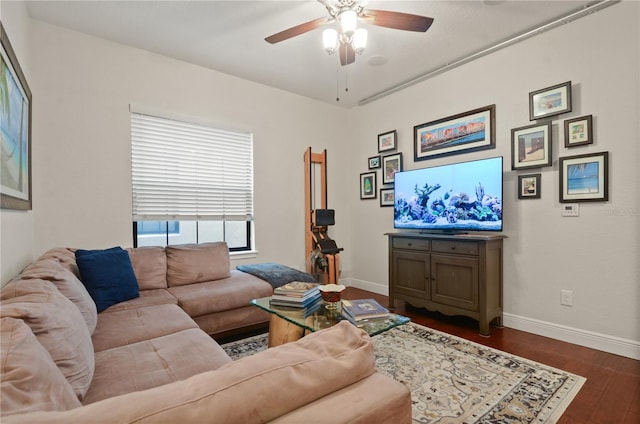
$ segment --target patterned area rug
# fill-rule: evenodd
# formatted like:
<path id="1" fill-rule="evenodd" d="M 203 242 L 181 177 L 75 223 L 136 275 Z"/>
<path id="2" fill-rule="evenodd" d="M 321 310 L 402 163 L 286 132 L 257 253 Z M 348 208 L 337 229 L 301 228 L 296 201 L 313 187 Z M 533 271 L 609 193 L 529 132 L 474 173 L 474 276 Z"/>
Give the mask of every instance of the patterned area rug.
<path id="1" fill-rule="evenodd" d="M 555 423 L 581 388 L 586 379 L 576 375 L 481 345 L 413 323 L 409 323 L 373 337 L 377 368 L 381 372 L 406 385 L 412 393 L 413 423 L 469 423 L 485 424 L 508 423 Z M 267 349 L 267 335 L 259 335 L 221 346 L 234 360 Z"/>

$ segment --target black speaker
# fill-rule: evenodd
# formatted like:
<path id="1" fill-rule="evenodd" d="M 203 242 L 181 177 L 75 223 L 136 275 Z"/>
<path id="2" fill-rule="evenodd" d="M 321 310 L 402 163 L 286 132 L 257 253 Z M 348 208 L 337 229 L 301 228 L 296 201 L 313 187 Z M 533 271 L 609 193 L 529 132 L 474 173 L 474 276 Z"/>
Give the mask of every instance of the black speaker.
<path id="1" fill-rule="evenodd" d="M 315 209 L 313 215 L 314 226 L 328 226 L 336 224 L 334 218 L 335 214 L 335 210 L 331 209 Z"/>

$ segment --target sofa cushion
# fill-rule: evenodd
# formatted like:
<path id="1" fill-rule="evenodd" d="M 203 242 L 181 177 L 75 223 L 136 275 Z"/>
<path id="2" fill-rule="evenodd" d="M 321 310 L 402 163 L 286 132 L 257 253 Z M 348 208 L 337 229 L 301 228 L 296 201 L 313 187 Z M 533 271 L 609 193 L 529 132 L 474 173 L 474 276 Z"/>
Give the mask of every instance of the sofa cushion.
<path id="1" fill-rule="evenodd" d="M 213 243 L 192 244 L 169 246 L 165 248 L 167 259 L 167 282 L 169 287 L 222 279 L 230 276 L 230 260 L 228 248 L 226 242 L 217 242 Z"/>
<path id="2" fill-rule="evenodd" d="M 159 337 L 192 328 L 198 328 L 197 324 L 179 307 L 174 304 L 165 304 L 99 314 L 97 327 L 92 338 L 95 353 L 101 351 Z"/>
<path id="3" fill-rule="evenodd" d="M 141 290 L 137 298 L 121 302 L 111 306 L 102 312 L 102 314 L 117 311 L 136 309 L 141 307 L 165 304 L 177 304 L 177 299 L 166 289 L 154 289 L 150 290 Z"/>
<path id="4" fill-rule="evenodd" d="M 190 316 L 195 317 L 212 313 L 248 306 L 252 299 L 273 295 L 273 290 L 270 284 L 265 281 L 246 273 L 234 270 L 229 273 L 229 277 L 213 281 L 204 282 L 185 286 L 171 287 L 167 290 L 178 299 L 178 303 Z"/>
<path id="5" fill-rule="evenodd" d="M 407 387 L 400 383 L 381 373 L 376 373 L 368 377 L 313 402 L 291 411 L 269 423 L 274 424 L 325 424 L 328 410 L 339 411 L 339 419 L 335 420 L 342 423 L 357 424 L 383 423 L 406 424 L 412 424 L 412 410 L 411 393 Z"/>
<path id="6" fill-rule="evenodd" d="M 41 344 L 46 349 L 73 389 L 80 400 L 88 389 L 92 379 L 95 365 L 93 348 L 89 331 L 78 308 L 56 289 L 54 285 L 47 281 L 34 279 L 32 280 L 21 280 L 13 283 L 2 290 L 2 300 L 0 306 L 0 316 L 21 319 L 29 326 Z"/>
<path id="7" fill-rule="evenodd" d="M 160 289 L 168 287 L 166 278 L 167 268 L 167 263 L 165 251 L 164 247 L 141 247 L 139 248 L 128 248 L 127 250 L 131 259 L 133 269 L 137 279 L 139 288 L 141 290 Z"/>
<path id="8" fill-rule="evenodd" d="M 0 323 L 0 412 L 3 417 L 14 414 L 36 411 L 66 410 L 81 406 L 79 400 L 71 387 L 48 353 L 38 341 L 27 324 L 20 320 L 9 318 L 1 318 Z"/>
<path id="9" fill-rule="evenodd" d="M 86 404 L 123 394 L 155 387 L 187 378 L 203 372 L 217 369 L 231 360 L 221 347 L 201 330 L 194 328 L 163 336 L 96 353 L 96 370 L 93 382 L 83 401 Z M 116 417 L 112 422 L 120 422 Z M 163 407 L 158 403 L 158 407 Z"/>
<path id="10" fill-rule="evenodd" d="M 86 323 L 90 333 L 94 332 L 97 320 L 97 313 L 96 306 L 85 287 L 75 275 L 57 259 L 50 258 L 36 261 L 27 267 L 22 273 L 20 277 L 23 279 L 40 279 L 52 282 L 62 294 L 72 301 L 80 311 Z"/>
<path id="11" fill-rule="evenodd" d="M 98 313 L 117 303 L 138 297 L 139 289 L 128 252 L 120 248 L 111 248 L 111 249 L 91 251 L 81 250 L 76 250 L 76 259 L 82 281 L 95 303 Z"/>
<path id="12" fill-rule="evenodd" d="M 373 346 L 365 332 L 346 322 L 342 322 L 333 327 L 309 335 L 293 343 L 285 344 L 227 364 L 214 371 L 199 374 L 182 381 L 107 399 L 62 413 L 54 412 L 36 414 L 21 422 L 54 422 L 59 423 L 82 422 L 151 424 L 156 423 L 191 423 L 222 422 L 249 424 L 265 423 L 361 380 L 375 372 Z M 325 414 L 339 414 L 340 412 L 330 408 Z"/>
<path id="13" fill-rule="evenodd" d="M 208 334 L 213 336 L 220 335 L 238 329 L 265 324 L 269 322 L 270 317 L 269 313 L 255 306 L 249 305 L 245 307 L 193 317 L 199 328 Z"/>
<path id="14" fill-rule="evenodd" d="M 75 253 L 75 249 L 67 248 L 52 248 L 40 256 L 37 260 L 48 259 L 54 259 L 66 268 L 70 270 L 76 277 L 80 278 L 79 271 L 76 262 Z"/>
<path id="15" fill-rule="evenodd" d="M 320 398 L 361 380 L 375 372 L 375 362 L 372 345 L 369 337 L 365 332 L 346 322 L 342 322 L 332 327 L 311 334 L 293 343 L 289 343 L 267 350 L 256 355 L 246 357 L 224 366 L 217 371 L 215 381 L 210 390 L 215 391 L 216 413 L 218 417 L 230 417 L 237 422 L 249 423 L 254 422 L 267 422 Z M 253 399 L 248 405 L 246 399 Z M 276 385 L 277 390 L 269 390 Z"/>

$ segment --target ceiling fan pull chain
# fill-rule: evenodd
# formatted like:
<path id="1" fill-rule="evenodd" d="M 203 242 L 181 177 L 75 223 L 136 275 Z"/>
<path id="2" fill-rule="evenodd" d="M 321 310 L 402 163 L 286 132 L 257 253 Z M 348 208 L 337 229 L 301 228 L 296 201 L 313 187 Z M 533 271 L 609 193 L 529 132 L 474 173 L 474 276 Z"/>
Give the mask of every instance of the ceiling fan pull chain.
<path id="1" fill-rule="evenodd" d="M 349 88 L 348 67 L 345 67 L 345 92 L 348 92 Z"/>
<path id="2" fill-rule="evenodd" d="M 338 102 L 340 101 L 339 94 L 339 74 L 340 68 L 339 61 L 340 60 L 336 61 L 336 101 Z"/>

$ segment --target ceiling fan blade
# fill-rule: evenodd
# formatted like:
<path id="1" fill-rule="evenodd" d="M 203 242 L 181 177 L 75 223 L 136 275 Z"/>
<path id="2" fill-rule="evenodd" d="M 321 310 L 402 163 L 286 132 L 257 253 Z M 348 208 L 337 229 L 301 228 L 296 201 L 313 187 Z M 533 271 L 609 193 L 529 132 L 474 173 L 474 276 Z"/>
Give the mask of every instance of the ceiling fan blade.
<path id="1" fill-rule="evenodd" d="M 366 9 L 362 18 L 367 22 L 374 25 L 395 29 L 420 32 L 426 32 L 434 21 L 433 18 L 399 12 Z"/>
<path id="2" fill-rule="evenodd" d="M 355 60 L 356 53 L 354 49 L 351 44 L 347 44 L 341 43 L 338 51 L 340 58 L 340 62 L 342 66 L 348 65 L 354 62 Z"/>
<path id="3" fill-rule="evenodd" d="M 265 38 L 265 41 L 274 44 L 288 39 L 302 34 L 315 29 L 333 20 L 333 19 L 327 17 L 323 17 L 292 27 L 280 32 Z"/>

